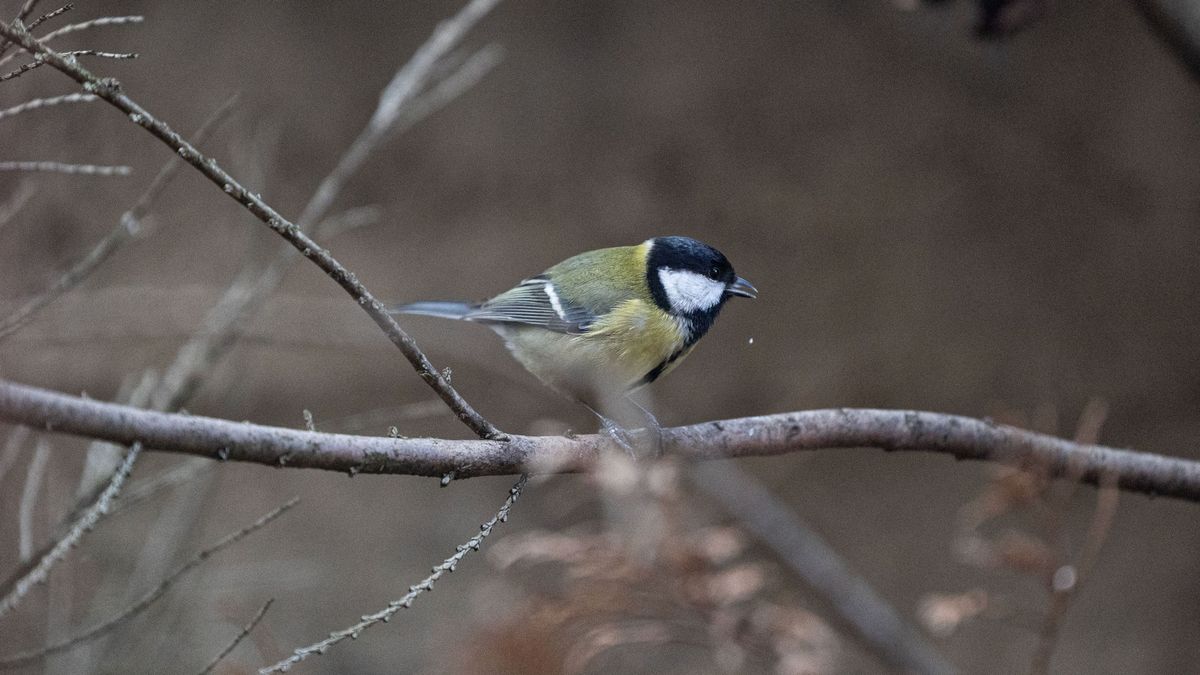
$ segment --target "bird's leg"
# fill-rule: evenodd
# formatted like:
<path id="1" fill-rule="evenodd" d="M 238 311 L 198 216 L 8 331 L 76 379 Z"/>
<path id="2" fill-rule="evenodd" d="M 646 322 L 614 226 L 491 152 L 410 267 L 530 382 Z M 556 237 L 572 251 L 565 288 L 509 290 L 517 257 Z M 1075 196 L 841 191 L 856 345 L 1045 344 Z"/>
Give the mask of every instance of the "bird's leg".
<path id="1" fill-rule="evenodd" d="M 601 431 L 611 439 L 625 451 L 635 461 L 637 457 L 633 447 L 633 439 L 629 432 L 614 421 L 602 414 L 586 402 L 580 402 L 601 421 Z"/>
<path id="2" fill-rule="evenodd" d="M 644 416 L 647 423 L 647 429 L 651 442 L 652 457 L 661 457 L 663 450 L 663 429 L 657 418 L 651 411 L 627 395 L 625 399 L 640 411 Z"/>

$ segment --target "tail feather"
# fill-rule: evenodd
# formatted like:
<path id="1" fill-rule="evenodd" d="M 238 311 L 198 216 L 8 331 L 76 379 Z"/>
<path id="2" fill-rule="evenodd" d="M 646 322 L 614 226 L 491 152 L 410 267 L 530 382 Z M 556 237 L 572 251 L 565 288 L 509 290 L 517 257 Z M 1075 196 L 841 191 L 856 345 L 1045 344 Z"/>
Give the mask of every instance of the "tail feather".
<path id="1" fill-rule="evenodd" d="M 389 308 L 388 312 L 392 314 L 407 314 L 431 316 L 450 319 L 464 319 L 477 307 L 469 303 L 448 301 L 423 301 L 397 306 Z"/>

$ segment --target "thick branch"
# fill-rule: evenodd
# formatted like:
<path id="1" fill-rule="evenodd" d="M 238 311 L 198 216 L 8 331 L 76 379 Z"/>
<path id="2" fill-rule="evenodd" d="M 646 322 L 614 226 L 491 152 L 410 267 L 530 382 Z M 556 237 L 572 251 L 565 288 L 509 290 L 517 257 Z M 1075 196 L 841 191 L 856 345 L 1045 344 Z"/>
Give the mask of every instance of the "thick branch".
<path id="1" fill-rule="evenodd" d="M 606 436 L 550 437 L 513 436 L 507 441 L 369 437 L 303 431 L 180 414 L 167 414 L 80 398 L 0 380 L 0 420 L 124 444 L 140 442 L 150 449 L 271 465 L 372 473 L 467 477 L 538 472 L 572 472 L 586 469 L 601 452 L 612 447 Z M 1049 475 L 1097 485 L 1114 478 L 1122 490 L 1200 502 L 1200 462 L 1071 441 L 966 417 L 926 412 L 860 409 L 827 409 L 716 421 L 663 430 L 663 451 L 694 459 L 770 456 L 806 450 L 861 447 L 942 453 L 961 459 L 1032 464 Z"/>

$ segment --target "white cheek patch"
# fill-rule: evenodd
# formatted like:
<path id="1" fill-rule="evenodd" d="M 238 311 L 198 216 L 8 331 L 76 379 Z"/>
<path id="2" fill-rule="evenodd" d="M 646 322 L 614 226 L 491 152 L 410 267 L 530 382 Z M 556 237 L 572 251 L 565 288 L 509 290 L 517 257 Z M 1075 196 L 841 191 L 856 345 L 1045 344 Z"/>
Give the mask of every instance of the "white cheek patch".
<path id="1" fill-rule="evenodd" d="M 665 267 L 658 270 L 659 278 L 671 306 L 677 311 L 684 314 L 711 309 L 719 304 L 725 291 L 725 285 L 721 282 L 690 271 L 674 270 Z"/>

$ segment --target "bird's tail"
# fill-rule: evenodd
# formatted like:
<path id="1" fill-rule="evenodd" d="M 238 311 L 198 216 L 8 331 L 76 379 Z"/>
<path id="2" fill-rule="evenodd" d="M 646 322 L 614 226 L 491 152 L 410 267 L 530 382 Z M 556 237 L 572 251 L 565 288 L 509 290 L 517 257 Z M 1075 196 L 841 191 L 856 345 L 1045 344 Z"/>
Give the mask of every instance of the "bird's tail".
<path id="1" fill-rule="evenodd" d="M 431 316 L 452 319 L 465 319 L 469 313 L 476 309 L 475 305 L 464 302 L 442 301 L 425 301 L 396 306 L 388 309 L 389 314 L 409 314 Z"/>

